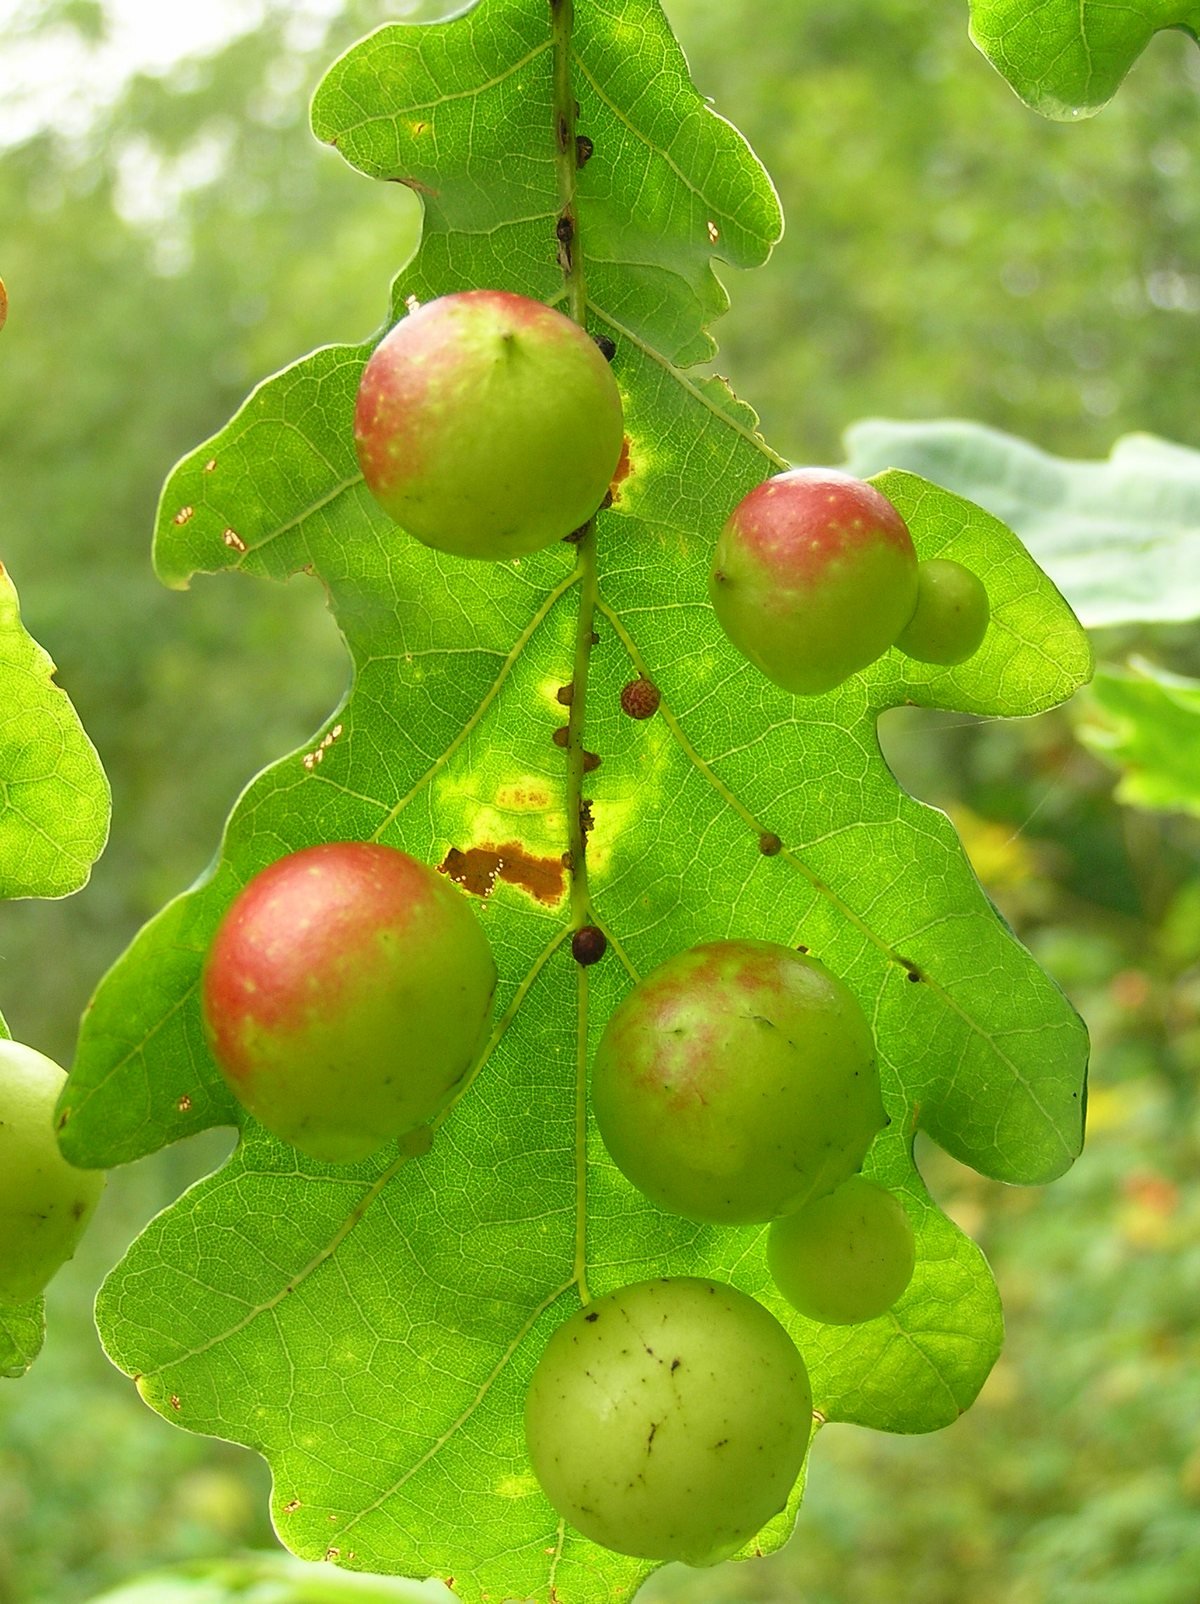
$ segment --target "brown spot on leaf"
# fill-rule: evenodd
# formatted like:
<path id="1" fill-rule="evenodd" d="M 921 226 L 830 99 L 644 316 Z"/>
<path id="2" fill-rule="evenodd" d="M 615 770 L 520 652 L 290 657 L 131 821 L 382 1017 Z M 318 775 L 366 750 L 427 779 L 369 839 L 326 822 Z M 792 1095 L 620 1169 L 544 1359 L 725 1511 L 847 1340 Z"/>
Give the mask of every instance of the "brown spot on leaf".
<path id="1" fill-rule="evenodd" d="M 588 773 L 593 772 L 601 766 L 602 759 L 599 754 L 585 750 L 583 754 L 583 772 Z"/>
<path id="2" fill-rule="evenodd" d="M 506 810 L 515 810 L 543 812 L 550 806 L 551 799 L 548 790 L 543 786 L 534 786 L 527 784 L 518 784 L 510 786 L 502 786 L 497 790 L 496 801 L 498 806 Z"/>
<path id="3" fill-rule="evenodd" d="M 227 527 L 224 531 L 222 537 L 224 544 L 228 547 L 243 554 L 247 549 L 246 544 L 232 527 Z"/>
<path id="4" fill-rule="evenodd" d="M 661 693 L 656 685 L 643 676 L 625 685 L 620 694 L 620 705 L 626 715 L 637 720 L 649 719 L 658 710 L 661 700 Z"/>
<path id="5" fill-rule="evenodd" d="M 609 495 L 610 499 L 609 504 L 620 499 L 620 491 L 621 487 L 632 471 L 629 435 L 624 435 L 621 451 L 610 485 Z"/>
<path id="6" fill-rule="evenodd" d="M 569 706 L 573 703 L 574 689 L 573 682 L 566 685 L 560 686 L 556 692 L 556 700 L 562 705 Z"/>
<path id="7" fill-rule="evenodd" d="M 188 1094 L 184 1093 L 179 1097 L 177 1105 L 178 1111 L 182 1113 L 186 1113 L 190 1111 L 192 1107 L 192 1097 Z"/>
<path id="8" fill-rule="evenodd" d="M 530 854 L 520 842 L 512 841 L 497 846 L 479 845 L 465 852 L 452 847 L 439 868 L 468 893 L 487 898 L 499 880 L 518 887 L 539 902 L 553 906 L 563 898 L 565 883 L 564 869 L 560 857 L 543 857 Z"/>
<path id="9" fill-rule="evenodd" d="M 608 942 L 604 932 L 597 927 L 588 925 L 576 930 L 572 938 L 572 954 L 576 962 L 585 967 L 598 962 L 606 953 Z"/>
<path id="10" fill-rule="evenodd" d="M 588 135 L 576 135 L 575 145 L 576 149 L 576 164 L 578 168 L 584 167 L 591 158 L 594 152 L 594 143 Z"/>
<path id="11" fill-rule="evenodd" d="M 396 177 L 389 180 L 409 188 L 419 194 L 424 194 L 436 198 L 441 194 L 439 190 L 417 179 L 409 177 Z"/>
<path id="12" fill-rule="evenodd" d="M 172 1394 L 170 1398 L 170 1406 L 177 1412 L 181 1411 L 182 1406 L 180 1397 L 178 1395 Z"/>
<path id="13" fill-rule="evenodd" d="M 569 740 L 569 733 L 568 726 L 563 725 L 554 729 L 552 736 L 553 743 L 560 748 L 566 748 Z"/>
<path id="14" fill-rule="evenodd" d="M 301 1501 L 297 1498 L 293 1498 L 284 1506 L 283 1511 L 286 1514 L 293 1514 L 301 1508 Z"/>
<path id="15" fill-rule="evenodd" d="M 7 292 L 3 280 L 0 278 L 0 330 L 2 330 L 7 320 L 9 303 Z"/>
<path id="16" fill-rule="evenodd" d="M 194 516 L 194 506 L 188 505 L 183 507 L 177 512 L 172 521 L 177 526 L 182 526 L 189 522 Z"/>
<path id="17" fill-rule="evenodd" d="M 779 836 L 772 832 L 764 831 L 759 838 L 759 850 L 765 856 L 776 856 L 782 851 L 782 842 Z"/>

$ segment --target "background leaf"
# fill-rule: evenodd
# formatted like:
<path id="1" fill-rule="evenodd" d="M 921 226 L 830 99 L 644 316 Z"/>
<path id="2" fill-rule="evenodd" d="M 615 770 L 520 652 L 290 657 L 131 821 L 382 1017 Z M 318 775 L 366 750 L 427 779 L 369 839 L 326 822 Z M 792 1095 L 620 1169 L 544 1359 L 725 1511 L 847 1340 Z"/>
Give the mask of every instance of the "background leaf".
<path id="1" fill-rule="evenodd" d="M 400 1582 L 375 1576 L 352 1576 L 327 1567 L 318 1569 L 283 1554 L 266 1553 L 194 1562 L 145 1575 L 92 1599 L 90 1604 L 450 1604 L 450 1593 L 439 1583 Z"/>
<path id="2" fill-rule="evenodd" d="M 16 586 L 0 564 L 0 684 L 6 712 L 0 727 L 0 898 L 64 896 L 84 885 L 108 835 L 109 788 L 97 755 L 64 692 L 53 683 L 54 664 L 22 626 Z M 44 1300 L 40 1296 L 17 1305 L 0 1302 L 0 1377 L 17 1378 L 26 1372 L 42 1347 L 45 1328 Z M 0 1037 L 11 1034 L 0 1018 Z"/>
<path id="3" fill-rule="evenodd" d="M 0 897 L 62 897 L 84 886 L 108 835 L 109 790 L 97 756 L 64 692 L 53 683 L 54 664 L 22 626 L 16 588 L 0 565 L 0 681 L 6 713 L 0 727 L 0 774 L 4 782 L 0 813 Z"/>
<path id="4" fill-rule="evenodd" d="M 873 419 L 854 424 L 845 434 L 847 471 L 868 476 L 892 465 L 924 474 L 981 504 L 1012 528 L 1063 593 L 1080 620 L 1088 629 L 1138 622 L 1184 622 L 1200 616 L 1200 453 L 1150 436 L 1136 435 L 1118 439 L 1105 463 L 1058 459 L 1019 439 L 976 423 L 954 420 L 912 423 Z"/>
<path id="5" fill-rule="evenodd" d="M 702 323 L 722 303 L 707 261 L 714 250 L 762 260 L 779 226 L 772 190 L 741 139 L 698 101 L 656 4 L 582 4 L 575 43 L 580 123 L 596 147 L 578 182 L 591 326 L 613 334 L 630 441 L 629 469 L 599 527 L 601 607 L 589 675 L 587 743 L 603 760 L 589 782 L 594 825 L 588 856 L 594 910 L 611 935 L 609 958 L 588 972 L 571 961 L 563 850 L 570 802 L 553 730 L 563 722 L 580 585 L 568 546 L 503 566 L 461 563 L 421 548 L 384 519 L 358 480 L 351 440 L 352 403 L 367 346 L 324 349 L 263 385 L 226 429 L 178 466 L 163 495 L 155 562 L 170 584 L 229 566 L 273 578 L 311 568 L 325 585 L 356 669 L 349 697 L 308 746 L 262 774 L 240 799 L 211 875 L 152 921 L 107 978 L 87 1016 L 64 1108 L 67 1151 L 93 1162 L 124 1161 L 209 1124 L 239 1119 L 204 1046 L 195 992 L 204 951 L 235 889 L 263 864 L 313 839 L 382 838 L 455 873 L 476 892 L 501 973 L 497 1030 L 485 1068 L 419 1160 L 395 1153 L 336 1171 L 303 1159 L 246 1121 L 236 1154 L 150 1226 L 103 1289 L 96 1313 L 108 1351 L 166 1419 L 256 1446 L 273 1465 L 275 1523 L 296 1552 L 358 1568 L 451 1576 L 461 1597 L 624 1597 L 649 1567 L 591 1547 L 561 1526 L 535 1486 L 520 1441 L 522 1391 L 547 1333 L 576 1306 L 581 1271 L 594 1292 L 673 1270 L 722 1276 L 764 1298 L 804 1344 L 823 1416 L 912 1432 L 948 1424 L 974 1398 L 1000 1345 L 999 1301 L 979 1251 L 930 1201 L 910 1154 L 918 1124 L 964 1160 L 1008 1181 L 1045 1181 L 1067 1168 L 1080 1145 L 1085 1035 L 1072 1010 L 994 916 L 946 819 L 898 790 L 875 742 L 876 716 L 901 702 L 1022 716 L 1059 702 L 1089 675 L 1090 652 L 1062 599 L 996 518 L 909 473 L 882 478 L 924 554 L 954 554 L 986 579 L 995 620 L 980 654 L 954 671 L 915 665 L 893 653 L 829 696 L 801 703 L 768 685 L 725 642 L 705 598 L 712 542 L 728 508 L 777 464 L 724 382 L 693 378 L 678 364 L 710 348 Z M 805 943 L 848 980 L 876 1026 L 892 1123 L 871 1154 L 871 1169 L 905 1194 L 919 1232 L 920 1268 L 895 1311 L 834 1341 L 784 1309 L 767 1284 L 760 1231 L 702 1228 L 655 1211 L 614 1170 L 584 1116 L 587 1046 L 632 979 L 690 942 L 730 934 Z M 516 0 L 488 0 L 462 20 L 432 29 L 383 29 L 338 64 L 315 101 L 315 126 L 365 169 L 420 185 L 430 224 L 420 254 L 395 285 L 394 304 L 481 282 L 561 297 L 547 20 Z M 638 672 L 661 686 L 662 710 L 644 725 L 622 715 L 618 692 Z M 504 873 L 472 880 L 452 853 L 476 854 Z M 640 267 L 649 210 L 662 260 Z M 778 1546 L 795 1505 L 760 1540 Z M 773 858 L 758 850 L 764 830 L 785 843 Z"/>
<path id="6" fill-rule="evenodd" d="M 1067 121 L 1093 115 L 1107 105 L 1130 68 L 1158 30 L 1177 27 L 1195 36 L 1200 27 L 1200 10 L 1182 0 L 1128 0 L 1117 6 L 1106 0 L 1043 0 L 1031 5 L 1028 0 L 971 0 L 971 38 L 1027 104 L 1048 118 Z"/>
<path id="7" fill-rule="evenodd" d="M 40 1297 L 18 1305 L 0 1303 L 0 1378 L 17 1379 L 26 1372 L 42 1347 L 45 1331 L 44 1299 Z"/>
<path id="8" fill-rule="evenodd" d="M 1166 672 L 1144 659 L 1134 659 L 1126 670 L 1107 665 L 1097 672 L 1087 707 L 1075 725 L 1081 739 L 1094 753 L 1120 768 L 1123 774 L 1114 794 L 1119 802 L 1144 808 L 1200 814 L 1200 682 Z"/>

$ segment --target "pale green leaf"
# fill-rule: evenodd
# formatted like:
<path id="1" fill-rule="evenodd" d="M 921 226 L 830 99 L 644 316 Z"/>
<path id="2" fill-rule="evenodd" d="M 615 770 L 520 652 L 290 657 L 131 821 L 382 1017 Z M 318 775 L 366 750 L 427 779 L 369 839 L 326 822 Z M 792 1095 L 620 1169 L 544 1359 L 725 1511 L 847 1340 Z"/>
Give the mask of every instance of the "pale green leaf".
<path id="1" fill-rule="evenodd" d="M 1019 439 L 975 423 L 952 420 L 913 423 L 873 419 L 854 424 L 845 434 L 848 471 L 866 476 L 890 466 L 922 473 L 985 507 L 1015 531 L 1088 629 L 1135 622 L 1183 622 L 1200 616 L 1200 453 L 1144 434 L 1118 439 L 1105 462 L 1058 459 Z"/>
<path id="2" fill-rule="evenodd" d="M 194 1561 L 141 1576 L 93 1598 L 88 1604 L 452 1604 L 452 1596 L 441 1583 L 412 1583 L 375 1576 L 352 1576 L 327 1565 L 312 1565 L 278 1552 Z"/>
<path id="3" fill-rule="evenodd" d="M 0 721 L 0 898 L 63 897 L 84 885 L 108 835 L 109 790 L 99 759 L 65 693 L 53 682 L 54 666 L 46 652 L 24 631 L 17 594 L 9 574 L 0 567 L 0 681 L 4 694 L 4 713 Z"/>
<path id="4" fill-rule="evenodd" d="M 28 1370 L 42 1347 L 45 1329 L 44 1299 L 40 1297 L 15 1305 L 0 1302 L 0 1378 L 17 1379 Z"/>
<path id="5" fill-rule="evenodd" d="M 1144 660 L 1134 659 L 1127 669 L 1106 665 L 1098 672 L 1076 728 L 1085 745 L 1122 772 L 1115 796 L 1122 803 L 1147 809 L 1185 812 L 1200 816 L 1200 682 L 1172 674 Z"/>

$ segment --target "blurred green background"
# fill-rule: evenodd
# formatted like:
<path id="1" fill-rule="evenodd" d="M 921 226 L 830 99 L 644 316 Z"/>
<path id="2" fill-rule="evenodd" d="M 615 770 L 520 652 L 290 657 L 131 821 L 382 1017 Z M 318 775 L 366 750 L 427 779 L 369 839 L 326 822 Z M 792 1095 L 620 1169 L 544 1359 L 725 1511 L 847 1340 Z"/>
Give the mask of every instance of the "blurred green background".
<path id="1" fill-rule="evenodd" d="M 306 100 L 325 63 L 367 28 L 420 6 L 244 4 L 245 31 L 210 57 L 117 84 L 92 116 L 82 116 L 68 77 L 49 126 L 0 148 L 0 267 L 13 304 L 0 344 L 0 553 L 20 587 L 27 626 L 51 652 L 113 779 L 114 837 L 86 892 L 61 904 L 13 904 L 0 909 L 0 1002 L 15 1036 L 69 1062 L 78 1015 L 97 978 L 146 917 L 204 868 L 234 796 L 262 764 L 300 742 L 337 699 L 346 671 L 336 632 L 311 581 L 260 587 L 233 576 L 169 594 L 152 579 L 147 549 L 158 487 L 174 459 L 222 423 L 257 379 L 321 342 L 365 337 L 385 316 L 389 278 L 414 246 L 420 214 L 408 190 L 365 182 L 307 135 Z M 952 1429 L 919 1441 L 833 1427 L 820 1438 L 796 1538 L 756 1566 L 659 1573 L 645 1597 L 675 1604 L 794 1601 L 798 1604 L 1195 1604 L 1200 1597 L 1200 1129 L 1200 744 L 1192 810 L 1158 814 L 1117 805 L 1117 778 L 1077 740 L 1082 705 L 1035 721 L 1004 723 L 904 712 L 888 718 L 884 746 L 902 784 L 952 814 L 990 895 L 1088 1019 L 1094 1038 L 1088 1149 L 1070 1176 L 1044 1192 L 986 1183 L 927 1146 L 919 1156 L 933 1192 L 989 1254 L 1007 1307 L 1007 1349 L 975 1409 Z M 839 462 L 842 428 L 861 415 L 976 417 L 1067 455 L 1104 456 L 1117 434 L 1145 428 L 1200 448 L 1194 379 L 1200 363 L 1200 52 L 1181 35 L 1159 35 L 1110 110 L 1084 126 L 1047 125 L 1022 107 L 967 41 L 965 0 L 665 0 L 700 87 L 752 140 L 780 188 L 789 234 L 765 271 L 725 275 L 735 304 L 720 326 L 720 368 L 759 409 L 769 439 L 796 461 Z M 89 1319 L 92 1292 L 140 1225 L 228 1150 L 229 1136 L 213 1133 L 116 1174 L 84 1249 L 50 1289 L 47 1349 L 26 1380 L 0 1384 L 0 1604 L 73 1604 L 157 1564 L 271 1545 L 265 1468 L 252 1454 L 168 1429 L 104 1360 Z M 75 55 L 104 41 L 106 8 L 90 0 L 32 0 L 0 17 L 0 80 L 7 98 L 31 49 Z M 1180 673 L 1200 675 L 1195 626 L 1098 637 L 1108 661 L 1136 652 Z"/>

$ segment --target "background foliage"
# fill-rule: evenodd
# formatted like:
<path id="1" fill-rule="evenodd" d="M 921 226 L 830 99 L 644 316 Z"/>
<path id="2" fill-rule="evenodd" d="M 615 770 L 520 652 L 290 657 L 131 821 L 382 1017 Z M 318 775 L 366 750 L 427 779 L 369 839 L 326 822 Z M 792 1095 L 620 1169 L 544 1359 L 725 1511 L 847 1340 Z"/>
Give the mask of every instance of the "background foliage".
<path id="1" fill-rule="evenodd" d="M 47 133 L 0 156 L 5 276 L 14 305 L 0 344 L 0 500 L 6 560 L 19 575 L 27 624 L 51 652 L 113 779 L 117 830 L 88 891 L 67 904 L 4 908 L 5 997 L 13 1034 L 66 1058 L 82 1001 L 140 922 L 202 868 L 232 796 L 266 759 L 303 739 L 338 697 L 341 653 L 312 584 L 261 592 L 234 579 L 173 596 L 152 581 L 146 553 L 157 490 L 168 463 L 223 421 L 256 377 L 321 340 L 363 338 L 385 315 L 384 285 L 416 236 L 411 196 L 361 183 L 305 137 L 305 91 L 332 53 L 386 14 L 363 3 L 304 35 L 282 10 L 211 62 L 131 85 L 84 139 Z M 985 1245 L 1006 1299 L 1009 1347 L 975 1411 L 937 1438 L 909 1441 L 827 1432 L 797 1539 L 777 1558 L 731 1574 L 664 1573 L 651 1586 L 665 1598 L 818 1600 L 854 1604 L 883 1596 L 1083 1604 L 1191 1604 L 1200 1549 L 1200 1467 L 1187 1423 L 1197 1418 L 1196 1077 L 1200 1067 L 1200 845 L 1194 820 L 1113 803 L 1120 769 L 1080 748 L 1070 713 L 1019 726 L 898 712 L 884 731 L 890 760 L 906 787 L 951 811 L 990 894 L 1087 1015 L 1095 1040 L 1089 1148 L 1073 1173 L 1044 1195 L 985 1183 L 931 1150 L 921 1158 L 933 1195 Z M 699 85 L 747 133 L 780 187 L 790 231 L 765 272 L 727 277 L 735 305 L 720 327 L 722 368 L 760 409 L 768 435 L 797 460 L 841 461 L 840 431 L 856 416 L 972 415 L 1062 453 L 1104 457 L 1116 435 L 1147 428 L 1200 447 L 1191 389 L 1197 348 L 1196 49 L 1179 35 L 1157 38 L 1103 118 L 1069 130 L 1033 118 L 967 43 L 960 4 L 881 0 L 780 5 L 769 48 L 748 1 L 667 0 Z M 97 1352 L 88 1296 L 139 1225 L 220 1155 L 225 1139 L 209 1135 L 117 1175 L 81 1257 L 51 1289 L 52 1337 L 29 1379 L 0 1393 L 0 1601 L 72 1603 L 150 1563 L 266 1542 L 264 1472 L 252 1455 L 164 1429 Z M 1111 662 L 1136 651 L 1163 670 L 1200 672 L 1194 630 L 1136 626 L 1098 641 Z M 1091 729 L 1107 716 L 1097 697 L 1077 715 Z"/>

